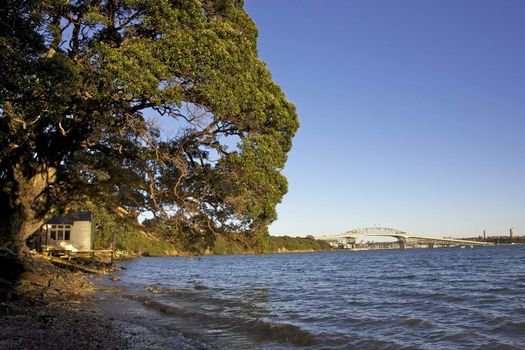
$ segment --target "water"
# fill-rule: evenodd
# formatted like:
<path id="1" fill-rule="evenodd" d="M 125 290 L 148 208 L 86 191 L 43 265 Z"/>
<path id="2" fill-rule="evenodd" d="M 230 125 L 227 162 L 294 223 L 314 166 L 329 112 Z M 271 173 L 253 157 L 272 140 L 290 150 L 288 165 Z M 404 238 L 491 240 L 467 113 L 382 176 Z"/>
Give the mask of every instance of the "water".
<path id="1" fill-rule="evenodd" d="M 124 315 L 168 338 L 181 332 L 195 341 L 189 347 L 209 349 L 292 349 L 297 348 L 320 349 L 525 349 L 525 245 L 460 249 L 420 249 L 294 254 L 276 254 L 261 256 L 213 256 L 189 259 L 176 257 L 135 259 L 123 262 L 120 281 L 121 293 L 132 307 L 127 307 Z"/>

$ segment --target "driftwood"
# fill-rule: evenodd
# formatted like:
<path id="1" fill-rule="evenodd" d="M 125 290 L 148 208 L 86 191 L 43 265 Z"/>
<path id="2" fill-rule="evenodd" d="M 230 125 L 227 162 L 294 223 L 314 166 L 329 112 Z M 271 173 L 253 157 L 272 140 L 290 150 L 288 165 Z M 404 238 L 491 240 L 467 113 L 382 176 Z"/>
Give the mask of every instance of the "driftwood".
<path id="1" fill-rule="evenodd" d="M 80 270 L 81 271 L 97 274 L 108 274 L 108 272 L 106 271 L 95 269 L 79 264 L 70 261 L 55 257 L 42 255 L 38 255 L 42 258 L 57 264 L 68 267 Z"/>

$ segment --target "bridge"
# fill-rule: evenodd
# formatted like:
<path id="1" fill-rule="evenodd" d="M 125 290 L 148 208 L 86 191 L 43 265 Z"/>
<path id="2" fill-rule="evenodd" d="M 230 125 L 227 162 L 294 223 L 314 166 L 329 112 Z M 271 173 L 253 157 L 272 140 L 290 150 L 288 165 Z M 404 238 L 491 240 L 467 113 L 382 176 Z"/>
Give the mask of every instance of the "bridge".
<path id="1" fill-rule="evenodd" d="M 372 227 L 370 228 L 359 228 L 351 230 L 341 234 L 331 235 L 316 236 L 315 239 L 326 241 L 335 247 L 347 247 L 351 249 L 355 249 L 357 240 L 360 238 L 369 236 L 380 237 L 392 237 L 396 238 L 401 249 L 404 249 L 411 244 L 420 246 L 425 245 L 428 247 L 433 248 L 437 246 L 444 246 L 448 247 L 453 246 L 489 246 L 493 245 L 492 243 L 448 238 L 439 238 L 412 234 L 393 228 Z"/>

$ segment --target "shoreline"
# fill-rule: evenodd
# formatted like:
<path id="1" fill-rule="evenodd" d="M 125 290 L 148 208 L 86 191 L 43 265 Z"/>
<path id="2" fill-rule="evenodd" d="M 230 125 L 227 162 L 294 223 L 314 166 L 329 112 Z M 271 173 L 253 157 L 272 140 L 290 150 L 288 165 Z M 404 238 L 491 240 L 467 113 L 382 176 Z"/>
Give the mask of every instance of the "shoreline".
<path id="1" fill-rule="evenodd" d="M 108 312 L 99 305 L 96 299 L 102 291 L 98 288 L 92 297 L 81 300 L 67 300 L 45 303 L 27 299 L 23 299 L 13 302 L 0 302 L 0 327 L 2 331 L 2 337 L 0 337 L 0 349 L 4 350 L 13 349 L 85 349 L 89 350 L 94 349 L 162 349 L 171 348 L 168 339 L 164 339 L 158 334 L 153 333 L 149 329 L 129 320 L 123 320 Z"/>
<path id="2" fill-rule="evenodd" d="M 253 255 L 260 256 L 276 254 L 296 254 L 311 253 L 334 252 L 352 252 L 365 251 L 388 250 L 401 250 L 424 249 L 461 249 L 459 245 L 454 247 L 440 247 L 436 248 L 420 247 L 409 247 L 405 249 L 395 248 L 367 248 L 345 249 L 310 250 L 292 250 L 280 249 L 277 251 L 264 253 L 246 252 L 223 254 L 208 253 L 196 254 L 195 255 L 182 253 L 161 255 L 127 255 L 116 258 L 115 261 L 123 261 L 128 259 L 143 258 L 151 258 L 174 257 L 181 257 L 190 259 L 195 258 L 199 258 L 215 256 L 234 256 Z M 487 247 L 493 247 L 525 245 L 525 243 L 517 243 L 513 244 L 498 244 L 490 246 L 484 246 Z M 483 247 L 474 247 L 478 249 Z"/>
<path id="3" fill-rule="evenodd" d="M 128 348 L 128 342 L 120 335 L 122 330 L 89 300 L 65 300 L 54 302 L 42 302 L 23 298 L 16 301 L 4 302 L 0 303 L 0 325 L 3 335 L 0 341 L 0 349 L 33 349 L 37 348 L 46 349 L 56 348 L 61 349 L 123 349 Z"/>
<path id="4" fill-rule="evenodd" d="M 200 342 L 176 330 L 168 337 L 159 333 L 154 324 L 144 324 L 140 318 L 126 317 L 126 309 L 140 307 L 124 297 L 119 287 L 111 285 L 115 270 L 107 274 L 90 274 L 59 268 L 37 257 L 33 257 L 32 270 L 23 273 L 9 292 L 0 295 L 0 328 L 2 332 L 0 339 L 0 350 L 23 349 L 111 349 L 130 349 L 134 350 L 149 349 L 213 349 L 214 347 Z"/>
<path id="5" fill-rule="evenodd" d="M 2 332 L 0 339 L 0 349 L 130 349 L 133 342 L 126 338 L 127 328 L 117 323 L 93 303 L 101 289 L 90 280 L 92 275 L 55 266 L 45 259 L 37 255 L 33 255 L 27 262 L 25 269 L 13 282 L 4 281 L 5 286 L 0 292 L 0 328 Z"/>
<path id="6" fill-rule="evenodd" d="M 198 258 L 214 256 L 232 256 L 255 255 L 259 255 L 261 256 L 275 254 L 284 254 L 307 253 L 332 252 L 337 250 L 328 249 L 326 250 L 287 250 L 284 248 L 277 251 L 270 252 L 264 253 L 258 253 L 251 251 L 234 253 L 222 254 L 210 253 L 194 254 L 178 253 L 174 254 L 158 255 L 132 255 L 132 254 L 120 256 L 114 260 L 119 261 L 137 258 L 146 258 L 169 257 Z"/>

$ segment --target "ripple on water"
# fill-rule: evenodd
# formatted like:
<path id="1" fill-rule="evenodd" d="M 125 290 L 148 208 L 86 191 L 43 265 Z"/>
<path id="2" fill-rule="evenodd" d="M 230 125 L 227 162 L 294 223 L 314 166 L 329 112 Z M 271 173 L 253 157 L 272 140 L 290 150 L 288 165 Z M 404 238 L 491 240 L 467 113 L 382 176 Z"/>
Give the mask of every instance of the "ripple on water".
<path id="1" fill-rule="evenodd" d="M 274 322 L 270 322 L 259 319 L 252 319 L 244 317 L 232 317 L 231 315 L 219 314 L 214 314 L 209 312 L 205 312 L 192 308 L 188 309 L 171 305 L 142 296 L 132 295 L 127 295 L 128 298 L 141 302 L 145 306 L 155 310 L 163 314 L 190 320 L 200 325 L 201 327 L 206 326 L 221 325 L 221 329 L 218 333 L 224 332 L 224 328 L 259 339 L 272 342 L 283 343 L 288 343 L 299 346 L 312 346 L 318 343 L 316 336 L 305 330 L 295 325 Z"/>
<path id="2" fill-rule="evenodd" d="M 516 314 L 525 314 L 525 307 L 516 307 L 512 309 L 512 312 Z"/>
<path id="3" fill-rule="evenodd" d="M 523 350 L 523 347 L 520 345 L 515 345 L 497 341 L 491 341 L 486 343 L 476 347 L 475 346 L 475 350 Z"/>
<path id="4" fill-rule="evenodd" d="M 396 350 L 398 350 L 403 347 L 398 343 L 394 341 L 381 339 L 380 337 L 363 337 L 361 338 L 354 339 L 348 344 L 349 346 L 345 349 L 360 349 L 364 350 L 373 349 Z"/>
<path id="5" fill-rule="evenodd" d="M 429 329 L 434 327 L 431 321 L 427 320 L 420 319 L 414 318 L 410 318 L 400 321 L 401 325 L 404 326 L 411 328 L 420 328 Z"/>
<path id="6" fill-rule="evenodd" d="M 501 322 L 493 329 L 496 331 L 501 332 L 507 334 L 511 336 L 518 336 L 522 338 L 523 339 L 525 339 L 525 321 L 515 321 L 507 319 L 507 320 Z M 525 347 L 525 342 L 524 345 Z"/>
<path id="7" fill-rule="evenodd" d="M 408 275 L 400 275 L 386 276 L 382 278 L 384 279 L 401 280 L 406 280 L 404 279 L 412 280 L 417 278 L 417 276 L 412 274 Z"/>
<path id="8" fill-rule="evenodd" d="M 489 288 L 485 290 L 486 293 L 490 293 L 505 294 L 515 294 L 517 291 L 513 289 L 506 287 L 496 287 L 492 288 Z"/>
<path id="9" fill-rule="evenodd" d="M 503 300 L 495 296 L 490 296 L 488 297 L 482 298 L 477 300 L 477 303 L 480 304 L 496 304 L 501 302 Z"/>

